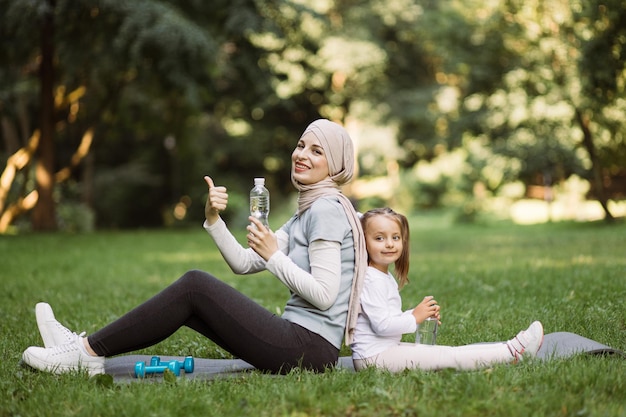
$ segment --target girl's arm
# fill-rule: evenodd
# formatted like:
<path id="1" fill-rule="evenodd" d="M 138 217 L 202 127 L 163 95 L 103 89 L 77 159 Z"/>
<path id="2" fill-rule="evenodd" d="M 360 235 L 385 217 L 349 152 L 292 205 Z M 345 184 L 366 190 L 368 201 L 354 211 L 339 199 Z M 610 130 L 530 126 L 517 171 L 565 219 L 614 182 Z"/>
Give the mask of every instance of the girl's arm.
<path id="1" fill-rule="evenodd" d="M 296 293 L 317 308 L 323 311 L 329 308 L 334 304 L 339 292 L 341 277 L 341 246 L 339 242 L 323 240 L 314 240 L 308 248 L 311 273 L 306 272 L 297 265 L 282 251 L 275 252 L 267 262 L 266 268 L 272 273 L 292 291 Z"/>
<path id="2" fill-rule="evenodd" d="M 390 298 L 389 289 L 383 280 L 379 279 L 367 280 L 363 288 L 361 296 L 361 304 L 362 312 L 367 315 L 373 331 L 380 336 L 395 336 L 403 334 L 415 332 L 417 328 L 417 324 L 411 310 L 404 312 L 398 308 L 390 308 Z M 399 300 L 400 297 L 396 290 L 395 294 L 390 295 Z"/>
<path id="3" fill-rule="evenodd" d="M 225 260 L 233 272 L 237 274 L 249 274 L 261 271 L 266 269 L 266 263 L 261 256 L 249 248 L 245 248 L 239 243 L 228 229 L 224 221 L 220 218 L 210 226 L 206 220 L 203 226 L 213 239 Z M 280 230 L 275 233 L 280 253 L 287 251 L 288 237 L 284 231 Z"/>

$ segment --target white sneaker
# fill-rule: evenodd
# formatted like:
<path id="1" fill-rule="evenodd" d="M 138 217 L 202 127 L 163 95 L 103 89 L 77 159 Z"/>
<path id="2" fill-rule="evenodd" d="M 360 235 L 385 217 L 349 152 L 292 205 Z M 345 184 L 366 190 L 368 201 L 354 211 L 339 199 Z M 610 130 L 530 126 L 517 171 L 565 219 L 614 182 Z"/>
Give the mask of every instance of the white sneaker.
<path id="1" fill-rule="evenodd" d="M 59 374 L 84 369 L 91 375 L 101 374 L 105 372 L 104 368 L 105 358 L 100 356 L 92 356 L 87 353 L 83 344 L 83 338 L 78 335 L 74 335 L 73 340 L 68 343 L 48 348 L 36 347 L 31 346 L 25 350 L 22 356 L 23 361 L 28 365 L 39 370 Z"/>
<path id="2" fill-rule="evenodd" d="M 76 337 L 76 333 L 70 330 L 57 321 L 51 307 L 48 303 L 41 302 L 36 305 L 35 311 L 37 324 L 45 347 L 48 348 L 69 343 L 73 341 Z M 82 332 L 79 336 L 84 336 L 86 332 Z"/>
<path id="3" fill-rule="evenodd" d="M 535 357 L 542 344 L 544 333 L 542 324 L 538 321 L 535 321 L 525 330 L 518 333 L 516 337 L 508 341 L 507 345 L 516 362 L 524 356 Z"/>

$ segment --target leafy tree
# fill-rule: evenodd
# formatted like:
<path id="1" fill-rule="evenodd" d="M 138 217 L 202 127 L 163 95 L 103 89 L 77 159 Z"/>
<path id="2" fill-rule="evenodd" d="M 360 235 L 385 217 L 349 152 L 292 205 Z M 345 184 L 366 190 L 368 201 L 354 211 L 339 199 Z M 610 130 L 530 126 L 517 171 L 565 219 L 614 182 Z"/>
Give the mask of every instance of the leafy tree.
<path id="1" fill-rule="evenodd" d="M 96 211 L 99 225 L 116 227 L 161 225 L 174 206 L 185 212 L 193 201 L 203 201 L 206 191 L 201 175 L 211 174 L 238 194 L 246 195 L 252 176 L 265 175 L 274 194 L 286 194 L 292 191 L 286 168 L 294 141 L 307 123 L 321 116 L 347 124 L 381 125 L 395 131 L 403 154 L 367 155 L 373 175 L 386 171 L 386 163 L 397 157 L 405 171 L 459 148 L 473 168 L 456 187 L 470 193 L 475 182 L 495 193 L 507 182 L 520 179 L 529 184 L 582 175 L 592 180 L 592 193 L 602 203 L 610 220 L 607 199 L 617 195 L 609 182 L 624 172 L 624 80 L 625 6 L 618 0 L 587 3 L 576 0 L 482 2 L 478 0 L 373 0 L 356 4 L 352 1 L 231 0 L 214 2 L 154 0 L 122 1 L 0 0 L 0 114 L 6 167 L 0 179 L 0 231 L 21 214 L 31 210 L 34 229 L 55 229 L 55 204 L 77 201 Z M 200 220 L 203 210 L 192 208 L 187 219 Z M 234 197 L 232 208 L 246 205 Z M 441 187 L 452 187 L 451 180 L 444 180 Z"/>
<path id="2" fill-rule="evenodd" d="M 601 180 L 621 171 L 624 159 L 623 126 L 615 121 L 624 117 L 623 95 L 625 78 L 623 49 L 626 42 L 623 2 L 611 1 L 592 4 L 566 1 L 534 2 L 505 1 L 494 3 L 452 1 L 438 2 L 437 7 L 429 10 L 425 19 L 444 19 L 449 23 L 440 25 L 426 24 L 428 28 L 440 28 L 430 37 L 435 55 L 441 57 L 434 76 L 441 84 L 434 96 L 439 97 L 448 91 L 452 104 L 446 112 L 435 98 L 432 106 L 441 119 L 436 122 L 441 128 L 425 135 L 454 148 L 470 140 L 478 140 L 491 147 L 493 151 L 523 162 L 518 174 L 528 185 L 541 177 L 540 184 L 550 178 L 557 181 L 578 173 L 592 180 L 594 194 L 605 210 L 607 220 L 613 219 L 607 204 L 606 184 Z M 406 137 L 411 133 L 405 122 L 401 133 Z M 588 155 L 582 159 L 578 149 L 585 149 Z"/>
<path id="3" fill-rule="evenodd" d="M 311 7 L 286 1 L 277 2 L 223 1 L 205 3 L 194 1 L 173 2 L 144 0 L 130 3 L 114 0 L 102 0 L 97 3 L 57 1 L 40 10 L 34 2 L 4 0 L 7 23 L 3 26 L 5 46 L 17 41 L 24 46 L 18 55 L 5 47 L 7 69 L 22 83 L 32 80 L 33 73 L 24 74 L 23 68 L 36 68 L 42 50 L 36 42 L 22 43 L 37 28 L 42 15 L 51 16 L 56 32 L 50 39 L 55 47 L 54 86 L 47 89 L 56 95 L 53 124 L 57 127 L 54 136 L 48 135 L 40 142 L 54 144 L 44 148 L 56 159 L 49 173 L 61 168 L 75 149 L 83 149 L 74 171 L 63 170 L 65 181 L 75 181 L 82 189 L 83 200 L 98 211 L 101 224 L 122 226 L 159 223 L 159 219 L 145 213 L 157 213 L 177 195 L 189 194 L 197 201 L 206 190 L 201 181 L 201 175 L 214 172 L 238 179 L 234 186 L 249 188 L 249 180 L 244 182 L 242 172 L 254 176 L 269 173 L 269 183 L 277 193 L 292 189 L 282 169 L 293 147 L 294 138 L 305 125 L 323 113 L 330 118 L 331 112 L 321 110 L 328 100 L 324 93 L 333 75 L 315 57 L 329 25 L 327 16 Z M 37 109 L 33 97 L 39 90 L 32 84 L 29 96 L 20 95 L 15 83 L 7 82 L 3 88 L 5 92 L 3 116 L 8 125 L 15 125 L 20 117 L 5 110 L 21 98 Z M 32 191 L 33 186 L 15 187 L 19 179 L 5 193 L 25 211 L 29 208 L 21 203 L 21 195 Z M 28 120 L 24 135 L 12 135 L 14 144 L 22 142 L 41 124 Z M 37 209 L 52 215 L 54 205 L 38 200 Z M 27 185 L 28 167 L 23 165 L 21 182 Z M 55 227 L 35 222 L 34 228 Z M 26 108 L 23 118 L 28 119 L 33 112 Z M 55 189 L 54 181 L 48 181 L 50 189 Z M 294 27 L 293 20 L 303 23 Z"/>
<path id="4" fill-rule="evenodd" d="M 5 109 L 15 100 L 21 98 L 32 103 L 32 95 L 40 94 L 42 98 L 38 107 L 41 121 L 28 121 L 23 129 L 26 133 L 41 130 L 41 137 L 37 157 L 37 181 L 38 201 L 34 209 L 33 224 L 34 229 L 56 229 L 53 194 L 57 180 L 67 180 L 69 176 L 58 168 L 70 162 L 58 158 L 77 145 L 77 140 L 88 138 L 95 132 L 96 141 L 106 133 L 107 127 L 125 118 L 130 125 L 137 126 L 136 121 L 126 112 L 134 108 L 142 117 L 151 114 L 151 125 L 144 123 L 144 135 L 149 136 L 149 131 L 174 131 L 190 106 L 198 105 L 201 92 L 196 86 L 206 80 L 207 69 L 215 64 L 213 52 L 217 49 L 214 40 L 194 22 L 181 14 L 180 10 L 165 3 L 153 1 L 123 2 L 119 1 L 81 2 L 57 1 L 37 2 L 4 0 L 2 50 L 7 51 L 11 42 L 20 44 L 19 53 L 5 56 L 12 65 L 3 70 L 11 75 L 3 85 Z M 9 124 L 19 118 L 28 119 L 30 114 L 19 114 L 3 113 L 4 123 Z M 35 71 L 42 79 L 38 93 L 29 81 Z M 10 83 L 16 79 L 31 87 L 25 92 L 17 89 L 20 83 Z M 30 32 L 41 34 L 41 44 L 35 43 Z M 127 143 L 122 142 L 117 154 L 126 154 Z M 78 157 L 83 157 L 90 151 L 88 146 L 82 152 Z M 23 71 L 32 68 L 32 72 Z"/>
<path id="5" fill-rule="evenodd" d="M 607 0 L 595 3 L 579 2 L 573 4 L 573 18 L 572 33 L 578 47 L 578 70 L 581 80 L 581 94 L 572 98 L 572 104 L 575 108 L 575 119 L 582 133 L 582 145 L 587 152 L 591 163 L 593 193 L 603 206 L 608 220 L 612 219 L 607 203 L 611 195 L 611 183 L 619 178 L 626 179 L 626 127 L 623 122 L 626 112 L 626 34 L 626 5 L 623 1 Z M 621 190 L 622 197 L 626 194 Z"/>

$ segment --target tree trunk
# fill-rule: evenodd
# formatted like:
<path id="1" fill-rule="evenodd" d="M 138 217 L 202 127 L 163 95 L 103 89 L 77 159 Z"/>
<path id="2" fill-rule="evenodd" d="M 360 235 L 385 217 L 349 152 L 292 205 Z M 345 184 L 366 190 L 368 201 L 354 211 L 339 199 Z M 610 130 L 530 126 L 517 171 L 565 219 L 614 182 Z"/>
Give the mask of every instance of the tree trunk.
<path id="1" fill-rule="evenodd" d="M 578 109 L 576 109 L 576 119 L 580 126 L 583 133 L 583 140 L 582 142 L 589 155 L 592 164 L 593 186 L 595 194 L 605 213 L 605 221 L 612 222 L 614 219 L 608 207 L 608 199 L 602 176 L 602 167 L 598 158 L 592 134 L 589 125 L 589 119 Z"/>
<path id="2" fill-rule="evenodd" d="M 47 9 L 43 17 L 41 33 L 41 62 L 39 74 L 40 79 L 41 119 L 40 123 L 41 137 L 36 168 L 36 177 L 38 196 L 38 200 L 32 214 L 32 226 L 34 230 L 57 230 L 57 225 L 55 211 L 54 194 L 55 182 L 54 126 L 54 18 L 55 0 L 47 0 Z"/>

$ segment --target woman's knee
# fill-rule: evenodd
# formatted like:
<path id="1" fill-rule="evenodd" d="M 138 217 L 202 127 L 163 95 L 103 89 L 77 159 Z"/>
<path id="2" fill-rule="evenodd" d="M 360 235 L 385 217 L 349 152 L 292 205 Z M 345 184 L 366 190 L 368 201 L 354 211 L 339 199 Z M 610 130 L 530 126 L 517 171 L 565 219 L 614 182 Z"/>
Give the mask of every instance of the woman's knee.
<path id="1" fill-rule="evenodd" d="M 210 283 L 217 279 L 209 273 L 199 270 L 189 270 L 181 276 L 175 284 L 187 288 L 197 288 L 197 287 L 210 285 Z"/>

